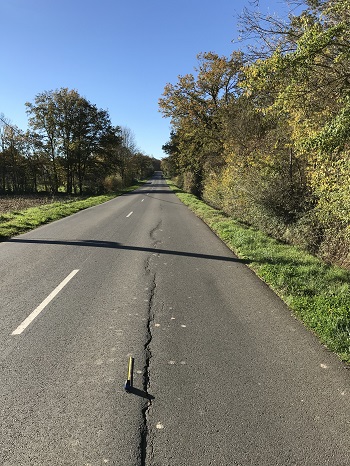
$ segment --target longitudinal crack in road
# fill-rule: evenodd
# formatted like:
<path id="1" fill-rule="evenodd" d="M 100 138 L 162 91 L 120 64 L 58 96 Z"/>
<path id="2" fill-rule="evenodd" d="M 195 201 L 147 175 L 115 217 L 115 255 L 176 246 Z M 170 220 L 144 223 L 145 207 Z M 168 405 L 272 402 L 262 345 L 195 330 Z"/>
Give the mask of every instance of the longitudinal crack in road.
<path id="1" fill-rule="evenodd" d="M 149 417 L 149 411 L 152 405 L 152 397 L 149 392 L 150 384 L 150 364 L 152 357 L 151 344 L 153 336 L 152 331 L 152 326 L 154 321 L 156 286 L 156 273 L 152 268 L 151 263 L 154 256 L 159 256 L 159 254 L 153 254 L 147 258 L 145 264 L 145 272 L 148 277 L 149 275 L 148 299 L 147 321 L 146 328 L 146 340 L 144 345 L 145 357 L 145 365 L 143 375 L 143 389 L 147 396 L 145 403 L 142 410 L 143 422 L 141 433 L 141 443 L 140 447 L 141 451 L 141 466 L 146 466 L 148 460 L 153 457 L 153 446 L 150 438 Z M 150 238 L 153 242 L 153 247 L 157 247 L 157 244 L 162 243 L 156 237 L 156 232 L 160 230 L 162 222 L 161 220 L 149 233 Z"/>
<path id="2" fill-rule="evenodd" d="M 150 346 L 153 337 L 152 332 L 152 323 L 154 320 L 154 315 L 153 304 L 156 286 L 156 276 L 154 273 L 153 275 L 149 291 L 148 312 L 146 335 L 146 342 L 144 346 L 145 354 L 145 365 L 143 375 L 143 390 L 148 396 L 146 401 L 142 410 L 143 424 L 141 434 L 141 466 L 146 466 L 147 453 L 149 454 L 152 450 L 152 446 L 149 441 L 149 433 L 148 420 L 149 410 L 152 404 L 152 399 L 148 392 L 150 384 L 150 375 L 149 371 L 150 361 L 152 357 L 152 352 Z M 148 262 L 147 266 L 149 266 Z"/>
<path id="3" fill-rule="evenodd" d="M 148 312 L 146 330 L 146 341 L 144 345 L 145 357 L 145 363 L 143 375 L 143 389 L 147 396 L 143 409 L 142 408 L 143 423 L 141 431 L 141 466 L 146 466 L 147 455 L 152 456 L 152 446 L 149 440 L 149 410 L 152 404 L 152 397 L 148 392 L 150 384 L 150 362 L 152 355 L 150 345 L 153 337 L 152 332 L 152 324 L 154 320 L 154 301 L 156 286 L 156 274 L 154 273 L 151 279 L 151 283 L 149 289 L 148 308 Z M 146 263 L 146 273 L 150 274 L 149 258 Z"/>

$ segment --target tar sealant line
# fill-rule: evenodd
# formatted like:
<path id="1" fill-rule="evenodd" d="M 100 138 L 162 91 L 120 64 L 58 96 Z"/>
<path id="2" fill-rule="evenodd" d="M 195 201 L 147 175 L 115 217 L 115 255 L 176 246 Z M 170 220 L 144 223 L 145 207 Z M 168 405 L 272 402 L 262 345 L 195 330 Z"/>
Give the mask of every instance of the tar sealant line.
<path id="1" fill-rule="evenodd" d="M 12 335 L 18 335 L 22 333 L 35 319 L 43 310 L 54 298 L 67 284 L 76 274 L 80 270 L 78 269 L 72 271 L 50 294 L 23 322 L 12 332 Z"/>

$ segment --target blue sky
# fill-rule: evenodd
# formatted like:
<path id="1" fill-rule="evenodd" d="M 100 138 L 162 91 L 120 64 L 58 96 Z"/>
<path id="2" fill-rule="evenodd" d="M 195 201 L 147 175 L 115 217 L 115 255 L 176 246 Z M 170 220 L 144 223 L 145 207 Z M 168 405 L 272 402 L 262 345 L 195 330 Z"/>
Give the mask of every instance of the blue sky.
<path id="1" fill-rule="evenodd" d="M 238 16 L 245 6 L 249 7 L 249 0 L 124 0 L 0 0 L 1 51 L 0 56 L 0 113 L 23 130 L 27 129 L 26 101 L 33 102 L 36 95 L 41 92 L 66 87 L 76 90 L 99 108 L 108 109 L 113 125 L 127 126 L 134 133 L 137 145 L 144 153 L 160 158 L 164 156 L 161 147 L 169 138 L 170 130 L 169 122 L 158 112 L 158 100 L 167 82 L 176 83 L 178 75 L 192 72 L 197 63 L 196 56 L 199 52 L 211 51 L 227 56 L 240 46 L 231 41 L 238 38 L 237 26 Z M 282 11 L 283 1 L 260 0 L 260 10 Z"/>

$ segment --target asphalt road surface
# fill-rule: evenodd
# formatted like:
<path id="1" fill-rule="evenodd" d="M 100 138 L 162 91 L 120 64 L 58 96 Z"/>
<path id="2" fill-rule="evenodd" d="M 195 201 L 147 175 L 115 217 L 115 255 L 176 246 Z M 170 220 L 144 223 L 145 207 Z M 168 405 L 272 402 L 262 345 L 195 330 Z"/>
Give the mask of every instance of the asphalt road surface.
<path id="1" fill-rule="evenodd" d="M 45 226 L 0 244 L 0 418 L 0 466 L 42 465 L 143 466 L 350 465 L 349 371 L 291 316 L 290 311 L 224 244 L 171 193 L 159 172 L 149 183 L 132 193 Z M 134 358 L 133 390 L 129 394 L 124 391 L 129 356 Z"/>

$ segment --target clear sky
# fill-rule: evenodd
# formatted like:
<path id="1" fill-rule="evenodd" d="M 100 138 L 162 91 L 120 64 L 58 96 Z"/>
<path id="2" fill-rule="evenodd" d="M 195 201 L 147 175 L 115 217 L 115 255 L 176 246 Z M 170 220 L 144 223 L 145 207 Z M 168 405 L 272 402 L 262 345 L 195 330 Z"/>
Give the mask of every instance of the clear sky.
<path id="1" fill-rule="evenodd" d="M 176 83 L 178 75 L 191 73 L 197 64 L 196 55 L 200 52 L 212 51 L 227 56 L 240 45 L 231 42 L 239 36 L 237 30 L 238 16 L 245 6 L 250 7 L 249 0 L 55 0 L 0 0 L 0 19 L 1 41 L 0 64 L 0 112 L 15 125 L 23 130 L 27 130 L 27 116 L 25 112 L 25 102 L 32 102 L 38 93 L 65 87 L 76 90 L 93 104 L 108 110 L 114 125 L 127 126 L 134 133 L 137 145 L 145 154 L 160 158 L 164 156 L 161 147 L 168 140 L 170 132 L 169 122 L 158 112 L 158 100 L 167 82 Z M 283 0 L 260 0 L 260 8 L 264 11 L 269 4 L 270 12 L 281 11 Z"/>

